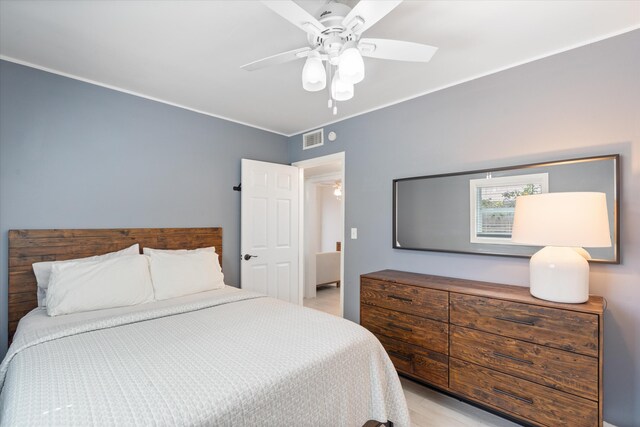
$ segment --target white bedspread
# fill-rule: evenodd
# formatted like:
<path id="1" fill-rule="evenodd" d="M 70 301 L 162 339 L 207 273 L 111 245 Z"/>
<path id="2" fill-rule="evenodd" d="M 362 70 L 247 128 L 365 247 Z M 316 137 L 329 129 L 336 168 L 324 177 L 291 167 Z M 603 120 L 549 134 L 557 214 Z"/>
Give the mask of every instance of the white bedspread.
<path id="1" fill-rule="evenodd" d="M 0 424 L 4 426 L 41 425 L 118 425 L 311 426 L 361 426 L 367 419 L 390 420 L 398 427 L 409 426 L 408 410 L 397 375 L 387 355 L 375 337 L 360 326 L 343 319 L 230 287 L 220 290 L 138 306 L 49 318 L 43 309 L 36 309 L 23 319 L 11 347 L 0 367 Z"/>

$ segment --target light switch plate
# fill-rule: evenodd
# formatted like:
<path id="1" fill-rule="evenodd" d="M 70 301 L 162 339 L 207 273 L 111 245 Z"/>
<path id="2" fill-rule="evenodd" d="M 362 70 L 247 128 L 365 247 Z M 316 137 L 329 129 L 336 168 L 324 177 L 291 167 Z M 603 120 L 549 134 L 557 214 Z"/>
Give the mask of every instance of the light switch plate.
<path id="1" fill-rule="evenodd" d="M 357 239 L 357 228 L 351 228 L 351 239 Z"/>

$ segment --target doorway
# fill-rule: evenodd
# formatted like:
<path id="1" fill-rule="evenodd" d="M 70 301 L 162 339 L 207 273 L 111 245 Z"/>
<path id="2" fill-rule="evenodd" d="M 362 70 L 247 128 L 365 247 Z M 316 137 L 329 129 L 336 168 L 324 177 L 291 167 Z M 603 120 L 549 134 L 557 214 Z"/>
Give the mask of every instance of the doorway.
<path id="1" fill-rule="evenodd" d="M 293 163 L 300 170 L 299 197 L 300 210 L 299 233 L 300 237 L 299 254 L 299 275 L 302 286 L 303 305 L 338 316 L 343 317 L 344 284 L 344 257 L 345 247 L 344 243 L 345 183 L 344 152 Z"/>

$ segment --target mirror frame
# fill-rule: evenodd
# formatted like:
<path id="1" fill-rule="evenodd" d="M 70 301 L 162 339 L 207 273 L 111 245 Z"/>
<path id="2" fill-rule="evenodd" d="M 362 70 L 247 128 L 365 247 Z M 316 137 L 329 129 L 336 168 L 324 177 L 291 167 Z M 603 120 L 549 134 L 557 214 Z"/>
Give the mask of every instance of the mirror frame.
<path id="1" fill-rule="evenodd" d="M 441 178 L 453 176 L 467 175 L 510 170 L 515 169 L 527 169 L 531 168 L 592 161 L 599 160 L 614 160 L 614 196 L 615 194 L 613 218 L 614 224 L 613 228 L 614 232 L 613 238 L 614 260 L 596 259 L 590 260 L 589 263 L 618 264 L 621 262 L 620 245 L 620 154 L 610 154 L 597 156 L 567 159 L 502 167 L 432 175 L 418 176 L 394 179 L 392 183 L 392 248 L 397 249 L 415 251 L 422 251 L 452 253 L 495 256 L 501 256 L 521 258 L 530 258 L 531 255 L 525 255 L 502 253 L 463 251 L 445 249 L 429 248 L 418 248 L 402 247 L 397 245 L 396 215 L 397 203 L 397 183 L 404 181 L 433 178 Z"/>

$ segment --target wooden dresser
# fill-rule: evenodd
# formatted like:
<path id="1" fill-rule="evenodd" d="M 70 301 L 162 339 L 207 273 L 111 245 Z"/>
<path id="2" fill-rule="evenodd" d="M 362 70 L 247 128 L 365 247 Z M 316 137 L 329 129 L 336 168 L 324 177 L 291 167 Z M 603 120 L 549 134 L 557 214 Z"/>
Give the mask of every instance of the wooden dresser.
<path id="1" fill-rule="evenodd" d="M 361 275 L 361 324 L 377 336 L 386 349 L 397 370 L 405 375 L 528 424 L 539 426 L 602 426 L 602 378 L 603 298 L 594 296 L 585 304 L 558 304 L 531 297 L 528 288 L 389 270 Z"/>

